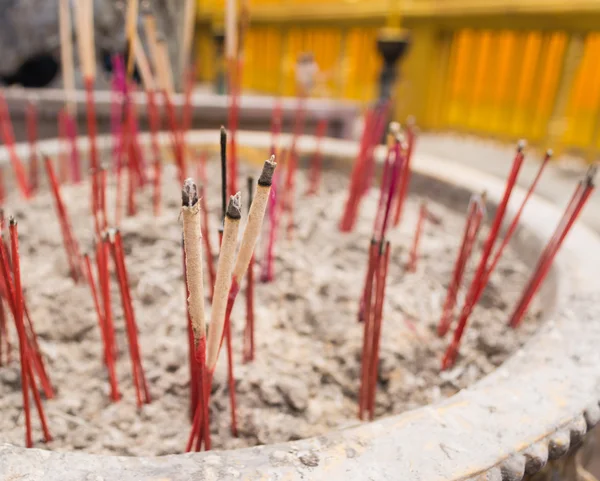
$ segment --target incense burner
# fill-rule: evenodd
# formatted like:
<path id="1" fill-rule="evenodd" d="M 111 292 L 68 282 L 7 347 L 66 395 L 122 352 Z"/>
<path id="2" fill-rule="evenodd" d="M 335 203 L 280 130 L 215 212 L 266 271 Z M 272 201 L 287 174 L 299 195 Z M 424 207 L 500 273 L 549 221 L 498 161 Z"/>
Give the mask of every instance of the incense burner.
<path id="1" fill-rule="evenodd" d="M 600 239 L 585 227 L 577 226 L 571 233 L 557 259 L 553 272 L 541 293 L 550 312 L 546 323 L 526 345 L 497 370 L 469 388 L 440 403 L 310 439 L 238 450 L 144 458 L 98 456 L 81 453 L 56 453 L 38 449 L 24 449 L 8 445 L 0 446 L 0 472 L 8 477 L 51 480 L 110 479 L 168 480 L 207 479 L 372 479 L 376 480 L 409 479 L 441 479 L 448 480 L 483 479 L 513 481 L 538 472 L 550 461 L 567 456 L 569 452 L 600 419 L 600 354 L 597 348 L 600 338 L 600 311 L 597 276 L 600 260 L 587 254 L 599 251 Z M 438 189 L 454 189 L 457 193 L 486 189 L 490 200 L 497 203 L 504 187 L 498 180 L 434 157 L 415 157 L 416 180 L 432 192 Z M 520 230 L 515 241 L 523 256 L 535 260 L 540 249 L 540 239 L 547 239 L 561 214 L 555 207 L 534 196 L 523 216 Z M 343 169 L 359 147 L 353 142 L 329 139 L 322 144 L 322 151 Z M 239 145 L 266 149 L 270 144 L 269 136 L 261 133 L 239 132 Z M 215 132 L 191 132 L 190 141 L 197 145 L 214 143 Z M 298 143 L 299 150 L 307 152 L 315 149 L 315 139 L 303 136 Z M 51 155 L 58 152 L 57 142 L 49 141 L 39 147 Z M 100 148 L 110 148 L 109 138 L 99 140 Z M 0 161 L 8 160 L 6 151 L 0 150 Z M 516 191 L 515 196 L 522 197 L 524 192 Z"/>

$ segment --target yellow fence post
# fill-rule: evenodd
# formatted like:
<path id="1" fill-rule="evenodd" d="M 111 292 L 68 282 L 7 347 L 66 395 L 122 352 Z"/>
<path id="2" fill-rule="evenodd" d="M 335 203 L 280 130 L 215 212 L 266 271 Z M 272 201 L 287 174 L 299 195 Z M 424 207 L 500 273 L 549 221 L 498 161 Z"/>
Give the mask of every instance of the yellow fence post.
<path id="1" fill-rule="evenodd" d="M 561 150 L 565 147 L 560 143 L 566 130 L 567 124 L 566 113 L 572 86 L 583 55 L 584 45 L 584 39 L 583 35 L 577 34 L 572 34 L 569 39 L 565 52 L 564 60 L 554 104 L 547 128 L 546 137 L 547 145 L 553 147 L 556 152 Z"/>

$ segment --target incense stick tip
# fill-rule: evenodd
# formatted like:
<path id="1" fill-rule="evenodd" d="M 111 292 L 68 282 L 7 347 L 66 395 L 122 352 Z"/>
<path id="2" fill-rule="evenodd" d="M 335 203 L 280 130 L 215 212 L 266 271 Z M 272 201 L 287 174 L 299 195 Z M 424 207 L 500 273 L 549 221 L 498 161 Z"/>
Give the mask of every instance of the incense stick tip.
<path id="1" fill-rule="evenodd" d="M 241 193 L 237 192 L 234 196 L 230 196 L 230 200 L 227 209 L 226 213 L 227 217 L 233 220 L 239 220 L 241 217 Z"/>
<path id="2" fill-rule="evenodd" d="M 518 152 L 522 152 L 525 148 L 527 144 L 526 140 L 522 139 L 517 142 L 517 150 Z"/>
<path id="3" fill-rule="evenodd" d="M 552 149 L 547 149 L 545 155 L 546 159 L 550 159 L 552 157 L 554 153 Z"/>
<path id="4" fill-rule="evenodd" d="M 198 201 L 198 189 L 196 184 L 192 178 L 186 178 L 183 184 L 182 193 L 182 207 L 193 207 Z"/>
<path id="5" fill-rule="evenodd" d="M 9 218 L 9 225 L 11 226 L 15 226 L 17 225 L 17 221 L 15 217 L 11 215 Z"/>
<path id="6" fill-rule="evenodd" d="M 258 180 L 258 185 L 268 187 L 272 186 L 272 181 L 275 169 L 277 164 L 275 161 L 275 156 L 271 154 L 271 157 L 265 161 L 261 174 Z"/>
<path id="7" fill-rule="evenodd" d="M 597 172 L 597 165 L 593 163 L 588 169 L 585 176 L 585 181 L 587 185 L 594 185 L 594 179 Z"/>

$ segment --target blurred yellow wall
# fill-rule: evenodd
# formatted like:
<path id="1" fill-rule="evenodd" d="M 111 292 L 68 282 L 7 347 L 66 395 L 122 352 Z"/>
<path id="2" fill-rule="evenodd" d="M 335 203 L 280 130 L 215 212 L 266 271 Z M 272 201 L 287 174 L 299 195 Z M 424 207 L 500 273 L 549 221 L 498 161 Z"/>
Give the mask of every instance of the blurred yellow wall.
<path id="1" fill-rule="evenodd" d="M 294 64 L 297 54 L 307 51 L 314 53 L 323 76 L 314 95 L 368 102 L 377 96 L 377 79 L 381 63 L 374 47 L 378 31 L 385 24 L 391 8 L 401 11 L 403 26 L 410 30 L 413 44 L 401 67 L 401 77 L 395 97 L 395 109 L 399 119 L 413 113 L 421 127 L 429 129 L 448 129 L 508 140 L 523 137 L 534 143 L 592 151 L 600 146 L 598 139 L 600 103 L 600 32 L 600 1 L 593 0 L 378 0 L 250 0 L 251 24 L 245 39 L 244 89 L 279 95 L 295 95 Z M 199 79 L 213 79 L 217 69 L 211 32 L 223 24 L 224 0 L 199 0 L 196 46 Z"/>

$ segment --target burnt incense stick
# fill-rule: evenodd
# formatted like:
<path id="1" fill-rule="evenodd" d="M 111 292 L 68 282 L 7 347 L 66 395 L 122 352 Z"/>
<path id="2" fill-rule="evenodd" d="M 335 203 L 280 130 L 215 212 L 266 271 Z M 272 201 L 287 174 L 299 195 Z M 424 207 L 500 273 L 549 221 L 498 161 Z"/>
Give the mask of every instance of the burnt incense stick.
<path id="1" fill-rule="evenodd" d="M 192 324 L 196 346 L 201 338 L 206 336 L 206 329 L 204 295 L 204 288 L 202 260 L 202 231 L 199 199 L 197 186 L 192 179 L 188 178 L 184 183 L 182 191 L 182 210 L 184 243 L 186 255 L 186 267 L 188 287 L 190 294 L 188 298 L 189 312 L 192 320 Z"/>
<path id="2" fill-rule="evenodd" d="M 236 196 L 231 196 L 226 212 L 224 229 L 216 275 L 215 292 L 211 314 L 211 328 L 208 333 L 207 352 L 207 367 L 210 372 L 214 372 L 223 336 L 228 295 L 232 283 L 235 260 L 235 253 L 241 215 L 241 194 L 237 192 Z"/>

